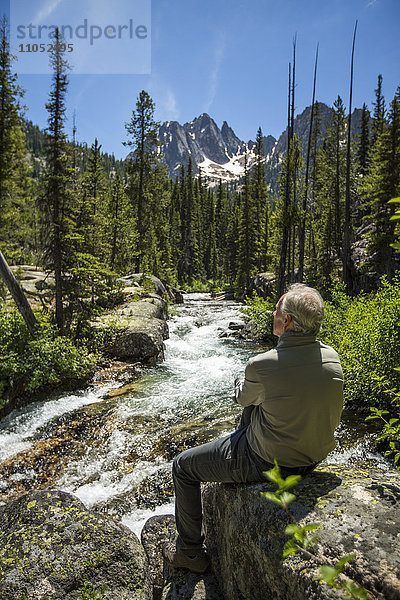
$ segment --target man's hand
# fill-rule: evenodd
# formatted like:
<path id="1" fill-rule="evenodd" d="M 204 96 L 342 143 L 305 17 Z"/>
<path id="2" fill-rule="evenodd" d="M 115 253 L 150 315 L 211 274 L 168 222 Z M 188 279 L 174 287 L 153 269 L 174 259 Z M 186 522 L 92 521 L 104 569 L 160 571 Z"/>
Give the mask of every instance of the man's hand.
<path id="1" fill-rule="evenodd" d="M 234 398 L 237 403 L 237 399 L 241 391 L 243 383 L 244 383 L 244 378 L 236 378 L 234 384 Z"/>

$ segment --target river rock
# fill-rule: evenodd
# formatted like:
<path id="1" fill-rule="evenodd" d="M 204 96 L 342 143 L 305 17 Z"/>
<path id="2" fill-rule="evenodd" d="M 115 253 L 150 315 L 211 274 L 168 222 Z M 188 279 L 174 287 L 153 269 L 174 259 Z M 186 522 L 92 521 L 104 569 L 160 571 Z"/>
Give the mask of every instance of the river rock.
<path id="1" fill-rule="evenodd" d="M 129 529 L 105 515 L 86 510 L 83 504 L 73 495 L 59 491 L 43 491 L 27 494 L 0 508 L 0 599 L 5 600 L 39 599 L 64 600 L 79 600 L 83 598 L 101 598 L 105 600 L 150 600 L 152 596 L 147 559 L 138 539 Z"/>
<path id="2" fill-rule="evenodd" d="M 137 361 L 152 365 L 164 359 L 164 345 L 163 341 L 169 337 L 168 325 L 165 320 L 167 316 L 167 309 L 165 301 L 159 297 L 151 297 L 145 300 L 134 300 L 128 301 L 117 307 L 111 312 L 98 318 L 93 324 L 96 328 L 103 328 L 112 325 L 117 328 L 117 332 L 105 348 L 109 355 L 121 360 Z"/>
<path id="3" fill-rule="evenodd" d="M 163 296 L 167 294 L 166 288 L 160 279 L 159 279 L 153 275 L 141 273 L 131 273 L 127 275 L 118 279 L 117 283 L 123 287 L 129 287 L 137 283 L 139 286 L 160 296 Z"/>
<path id="4" fill-rule="evenodd" d="M 274 290 L 276 285 L 276 277 L 274 273 L 268 272 L 259 273 L 250 279 L 250 283 L 249 288 L 250 295 L 255 291 L 257 295 L 262 297 L 265 299 L 269 298 L 269 299 L 273 298 L 274 294 Z"/>
<path id="5" fill-rule="evenodd" d="M 54 296 L 55 290 L 55 282 L 53 273 L 32 265 L 11 265 L 10 268 L 14 275 L 17 279 L 21 287 L 27 296 L 29 303 L 35 308 L 41 308 L 43 304 L 50 304 Z M 6 299 L 11 301 L 11 296 L 7 290 L 6 295 Z"/>
<path id="6" fill-rule="evenodd" d="M 177 534 L 175 526 L 175 519 L 173 515 L 161 515 L 150 518 L 145 524 L 140 537 L 150 564 L 150 569 L 153 580 L 154 600 L 210 600 L 222 600 L 223 597 L 217 580 L 211 570 L 201 575 L 194 574 L 186 569 L 172 569 L 165 564 L 162 555 L 162 548 L 167 543 L 175 541 Z"/>
<path id="7" fill-rule="evenodd" d="M 206 541 L 213 567 L 227 600 L 291 600 L 344 598 L 342 592 L 330 588 L 318 580 L 319 564 L 336 563 L 345 555 L 355 552 L 356 558 L 343 570 L 349 578 L 369 591 L 379 600 L 400 600 L 400 563 L 398 550 L 400 537 L 400 474 L 396 471 L 387 471 L 362 465 L 348 466 L 323 464 L 313 473 L 304 478 L 294 490 L 296 501 L 289 505 L 299 524 L 321 523 L 323 528 L 318 531 L 319 539 L 314 548 L 317 559 L 308 562 L 298 554 L 281 563 L 282 550 L 287 539 L 284 530 L 289 521 L 287 513 L 280 507 L 261 496 L 259 492 L 276 489 L 272 483 L 236 485 L 232 484 L 206 484 L 202 493 Z"/>
<path id="8" fill-rule="evenodd" d="M 144 548 L 150 567 L 150 571 L 153 587 L 154 600 L 160 600 L 163 587 L 163 562 L 162 549 L 164 545 L 174 540 L 176 536 L 175 519 L 173 515 L 157 515 L 147 520 L 141 532 L 141 542 Z"/>
<path id="9" fill-rule="evenodd" d="M 157 319 L 148 319 L 144 318 L 133 320 L 130 326 L 117 335 L 112 343 L 107 346 L 107 350 L 111 355 L 123 360 L 138 361 L 152 365 L 156 364 L 164 359 L 164 347 L 163 340 L 168 339 L 168 326 L 164 321 Z"/>

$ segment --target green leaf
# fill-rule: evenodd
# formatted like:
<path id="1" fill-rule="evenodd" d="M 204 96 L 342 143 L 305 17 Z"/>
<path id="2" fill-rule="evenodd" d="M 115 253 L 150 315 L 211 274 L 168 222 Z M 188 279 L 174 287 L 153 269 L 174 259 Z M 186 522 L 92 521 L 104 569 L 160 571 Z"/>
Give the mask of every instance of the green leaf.
<path id="1" fill-rule="evenodd" d="M 281 497 L 276 494 L 276 493 L 266 491 L 268 492 L 261 492 L 261 495 L 267 499 L 273 502 L 282 506 L 283 503 Z"/>
<path id="2" fill-rule="evenodd" d="M 285 559 L 292 554 L 295 554 L 299 552 L 300 548 L 295 542 L 292 538 L 286 542 L 284 546 L 283 553 L 283 558 Z"/>
<path id="3" fill-rule="evenodd" d="M 336 578 L 338 574 L 338 570 L 333 567 L 328 565 L 322 565 L 319 570 L 320 570 L 321 577 L 323 581 L 325 581 L 328 585 L 332 585 Z"/>
<path id="4" fill-rule="evenodd" d="M 368 600 L 369 597 L 367 591 L 363 588 L 358 586 L 352 582 L 345 581 L 343 584 L 344 589 L 348 591 L 351 595 L 353 597 L 357 597 L 362 598 L 366 600 Z"/>
<path id="5" fill-rule="evenodd" d="M 286 526 L 285 531 L 286 534 L 290 535 L 294 534 L 297 530 L 301 528 L 300 526 L 294 523 L 291 523 Z"/>
<path id="6" fill-rule="evenodd" d="M 389 204 L 397 203 L 400 204 L 400 197 L 395 197 L 397 198 L 394 198 L 388 201 Z"/>
<path id="7" fill-rule="evenodd" d="M 263 473 L 263 474 L 280 488 L 281 488 L 281 486 L 284 482 L 283 478 L 281 476 L 280 469 L 275 459 L 274 458 L 274 462 L 275 466 L 270 470 Z"/>
<path id="8" fill-rule="evenodd" d="M 336 567 L 336 569 L 340 572 L 342 571 L 345 564 L 352 561 L 356 556 L 356 554 L 354 553 L 352 553 L 341 558 L 337 564 Z"/>
<path id="9" fill-rule="evenodd" d="M 314 531 L 318 529 L 322 528 L 322 524 L 318 523 L 312 523 L 303 527 L 304 531 L 310 532 L 308 531 Z"/>
<path id="10" fill-rule="evenodd" d="M 287 505 L 289 504 L 296 499 L 296 497 L 295 495 L 285 491 L 285 492 L 282 493 L 281 497 L 282 503 Z"/>
<path id="11" fill-rule="evenodd" d="M 301 480 L 301 476 L 299 475 L 292 475 L 290 476 L 289 476 L 285 479 L 283 484 L 280 488 L 285 490 L 290 488 L 296 485 Z"/>

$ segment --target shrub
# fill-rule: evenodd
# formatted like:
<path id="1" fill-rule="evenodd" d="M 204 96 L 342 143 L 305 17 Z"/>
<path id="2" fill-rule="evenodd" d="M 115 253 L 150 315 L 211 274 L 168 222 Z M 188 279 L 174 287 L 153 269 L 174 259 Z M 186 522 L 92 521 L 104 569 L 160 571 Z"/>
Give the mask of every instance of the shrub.
<path id="1" fill-rule="evenodd" d="M 257 332 L 257 336 L 261 339 L 269 342 L 275 346 L 276 340 L 272 334 L 273 318 L 273 311 L 275 310 L 275 306 L 272 301 L 268 301 L 259 296 L 254 292 L 252 297 L 247 297 L 245 300 L 246 306 L 241 309 L 241 312 L 251 321 L 256 324 Z"/>
<path id="2" fill-rule="evenodd" d="M 326 303 L 326 316 L 321 334 L 321 339 L 335 348 L 340 355 L 345 377 L 345 399 L 347 407 L 359 407 L 367 410 L 369 406 L 376 406 L 380 408 L 389 408 L 391 398 L 387 391 L 398 385 L 399 377 L 395 369 L 400 363 L 400 277 L 390 283 L 383 277 L 379 291 L 368 294 L 363 293 L 354 298 L 346 296 L 341 285 L 337 284 L 332 291 L 332 300 Z"/>
<path id="3" fill-rule="evenodd" d="M 92 370 L 97 357 L 84 347 L 76 347 L 69 338 L 57 335 L 53 326 L 48 321 L 42 321 L 37 335 L 33 339 L 30 335 L 23 320 L 17 312 L 11 311 L 0 305 L 0 408 L 5 405 L 7 397 L 15 397 L 16 395 L 41 391 L 75 380 L 86 377 Z"/>

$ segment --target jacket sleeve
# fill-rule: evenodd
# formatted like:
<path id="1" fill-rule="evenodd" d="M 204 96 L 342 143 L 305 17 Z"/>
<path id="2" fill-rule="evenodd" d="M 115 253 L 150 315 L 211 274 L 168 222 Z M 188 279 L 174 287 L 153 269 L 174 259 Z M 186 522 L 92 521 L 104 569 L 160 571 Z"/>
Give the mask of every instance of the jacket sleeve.
<path id="1" fill-rule="evenodd" d="M 237 379 L 235 382 L 235 401 L 242 406 L 246 407 L 252 404 L 259 405 L 265 400 L 264 385 L 261 383 L 255 370 L 251 363 L 248 363 L 246 367 L 244 379 Z"/>

